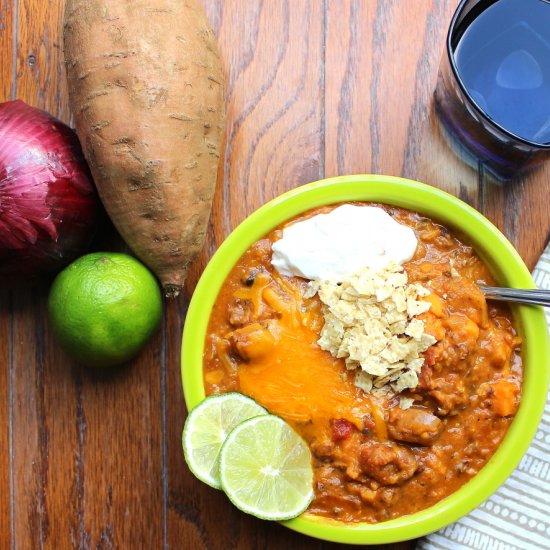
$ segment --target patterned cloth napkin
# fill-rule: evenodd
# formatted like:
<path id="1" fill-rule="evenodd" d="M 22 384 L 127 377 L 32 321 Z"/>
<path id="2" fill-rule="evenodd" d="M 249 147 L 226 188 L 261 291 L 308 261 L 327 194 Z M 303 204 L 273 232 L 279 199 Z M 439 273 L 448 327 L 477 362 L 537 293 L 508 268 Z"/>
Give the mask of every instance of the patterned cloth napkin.
<path id="1" fill-rule="evenodd" d="M 550 549 L 550 392 L 549 392 L 545 411 L 533 442 L 517 468 L 507 481 L 496 493 L 468 515 L 443 529 L 420 540 L 416 546 L 416 550 L 461 550 L 465 549 L 486 550 L 533 550 Z M 533 272 L 534 281 L 540 289 L 550 289 L 550 243 L 542 255 Z M 550 308 L 545 308 L 547 319 L 550 325 Z"/>

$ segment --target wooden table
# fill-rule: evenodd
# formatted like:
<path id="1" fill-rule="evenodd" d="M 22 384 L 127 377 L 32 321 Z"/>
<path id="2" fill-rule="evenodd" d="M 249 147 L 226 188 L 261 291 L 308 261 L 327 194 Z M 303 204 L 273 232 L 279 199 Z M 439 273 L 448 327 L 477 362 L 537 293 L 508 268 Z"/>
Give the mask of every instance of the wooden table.
<path id="1" fill-rule="evenodd" d="M 533 266 L 546 241 L 550 223 L 549 195 L 550 165 L 526 178 L 500 186 L 461 162 L 444 143 L 432 112 L 432 97 L 447 27 L 457 0 L 204 0 L 212 24 L 218 36 L 228 76 L 227 146 L 206 246 L 190 277 L 186 296 L 167 304 L 162 329 L 139 358 L 126 367 L 100 372 L 84 369 L 68 360 L 56 345 L 46 321 L 47 286 L 16 292 L 0 291 L 0 548 L 109 548 L 150 549 L 167 547 L 187 549 L 318 548 L 337 547 L 295 534 L 277 524 L 258 521 L 236 511 L 222 494 L 196 481 L 183 462 L 180 439 L 186 413 L 180 383 L 180 341 L 188 298 L 208 257 L 237 223 L 267 200 L 297 185 L 329 176 L 352 173 L 381 173 L 415 178 L 454 193 L 486 214 L 515 244 L 529 267 Z M 61 40 L 62 0 L 0 0 L 0 99 L 20 98 L 69 122 Z M 116 248 L 121 242 L 111 235 L 109 242 Z M 413 548 L 411 542 L 393 548 Z"/>

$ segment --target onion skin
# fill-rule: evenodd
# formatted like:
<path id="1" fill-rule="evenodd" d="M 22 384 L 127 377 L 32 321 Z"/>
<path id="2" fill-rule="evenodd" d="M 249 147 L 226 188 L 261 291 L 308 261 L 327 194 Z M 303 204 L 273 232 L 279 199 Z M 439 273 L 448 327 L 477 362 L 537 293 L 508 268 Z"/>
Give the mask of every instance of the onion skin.
<path id="1" fill-rule="evenodd" d="M 0 104 L 0 278 L 3 284 L 24 284 L 39 277 L 57 272 L 82 253 L 93 237 L 95 224 L 99 211 L 99 200 L 76 134 L 65 124 L 48 114 L 17 100 Z"/>

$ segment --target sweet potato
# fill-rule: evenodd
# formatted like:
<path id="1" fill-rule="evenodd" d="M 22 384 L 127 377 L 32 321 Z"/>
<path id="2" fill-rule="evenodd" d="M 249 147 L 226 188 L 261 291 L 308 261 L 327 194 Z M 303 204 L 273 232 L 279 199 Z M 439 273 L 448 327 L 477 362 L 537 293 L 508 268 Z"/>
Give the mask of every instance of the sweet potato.
<path id="1" fill-rule="evenodd" d="M 67 0 L 64 19 L 64 51 L 68 78 L 70 103 L 77 132 L 105 208 L 119 232 L 133 251 L 159 277 L 167 296 L 177 295 L 185 279 L 188 267 L 202 246 L 210 213 L 224 126 L 224 82 L 222 66 L 215 38 L 199 0 Z"/>

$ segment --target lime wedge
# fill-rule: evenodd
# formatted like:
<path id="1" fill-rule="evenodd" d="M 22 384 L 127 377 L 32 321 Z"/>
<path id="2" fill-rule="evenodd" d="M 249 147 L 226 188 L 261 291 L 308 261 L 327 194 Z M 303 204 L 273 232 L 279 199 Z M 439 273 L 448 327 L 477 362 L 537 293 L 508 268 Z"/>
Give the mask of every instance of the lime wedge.
<path id="1" fill-rule="evenodd" d="M 246 419 L 260 415 L 266 415 L 267 411 L 253 400 L 239 393 L 227 393 L 208 397 L 192 410 L 186 420 L 183 432 L 182 442 L 185 459 L 190 469 L 198 479 L 217 489 L 221 488 L 219 477 L 219 457 L 221 446 L 232 429 Z"/>
<path id="2" fill-rule="evenodd" d="M 312 483 L 313 475 L 310 450 L 302 438 L 282 419 L 273 415 L 265 415 L 252 418 L 241 423 L 228 435 L 220 454 L 220 478 L 223 489 L 229 498 L 239 509 L 262 519 L 275 520 L 286 520 L 297 516 L 306 510 L 314 496 Z"/>

